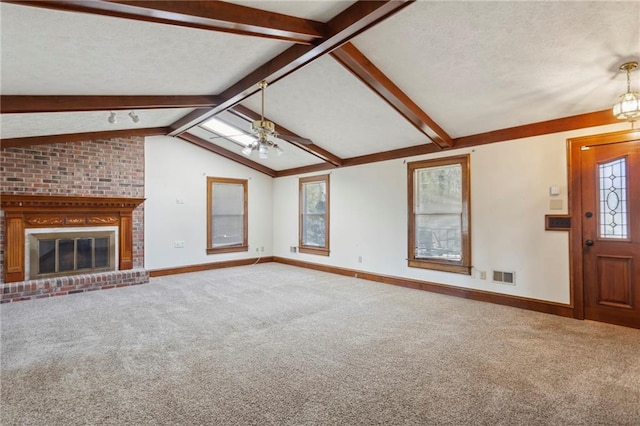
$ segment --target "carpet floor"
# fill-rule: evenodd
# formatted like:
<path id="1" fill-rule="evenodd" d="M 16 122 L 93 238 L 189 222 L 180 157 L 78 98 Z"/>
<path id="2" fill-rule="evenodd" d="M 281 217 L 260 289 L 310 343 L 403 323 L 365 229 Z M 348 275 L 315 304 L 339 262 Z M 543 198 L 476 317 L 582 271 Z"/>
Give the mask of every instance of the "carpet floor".
<path id="1" fill-rule="evenodd" d="M 560 317 L 371 282 L 273 263 L 156 278 L 146 285 L 1 305 L 1 425 L 16 425 L 640 425 L 640 330 Z"/>

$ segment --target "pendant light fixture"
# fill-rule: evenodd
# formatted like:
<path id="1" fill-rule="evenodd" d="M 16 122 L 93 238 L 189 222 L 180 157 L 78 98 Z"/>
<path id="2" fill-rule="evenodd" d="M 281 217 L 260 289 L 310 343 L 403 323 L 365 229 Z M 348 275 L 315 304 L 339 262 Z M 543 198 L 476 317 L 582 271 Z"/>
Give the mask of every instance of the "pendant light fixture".
<path id="1" fill-rule="evenodd" d="M 613 105 L 613 115 L 620 120 L 624 120 L 633 121 L 640 118 L 640 97 L 638 92 L 632 92 L 630 82 L 630 73 L 638 67 L 638 62 L 628 62 L 621 65 L 619 69 L 626 72 L 627 84 L 627 90 L 625 94 L 620 95 L 618 102 Z"/>

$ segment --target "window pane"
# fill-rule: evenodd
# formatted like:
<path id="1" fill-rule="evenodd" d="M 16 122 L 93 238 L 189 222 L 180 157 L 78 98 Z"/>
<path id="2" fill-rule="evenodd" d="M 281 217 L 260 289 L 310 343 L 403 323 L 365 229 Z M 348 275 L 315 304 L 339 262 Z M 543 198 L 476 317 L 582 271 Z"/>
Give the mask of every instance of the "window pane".
<path id="1" fill-rule="evenodd" d="M 610 239 L 624 239 L 628 238 L 627 186 L 626 157 L 607 163 L 599 165 L 599 205 L 600 237 Z"/>
<path id="2" fill-rule="evenodd" d="M 243 230 L 244 224 L 243 215 L 219 215 L 213 217 L 213 236 L 212 234 L 213 247 L 216 247 L 232 245 L 238 245 L 243 243 Z"/>
<path id="3" fill-rule="evenodd" d="M 326 242 L 325 237 L 325 214 L 315 214 L 313 215 L 303 215 L 303 244 L 307 246 L 325 247 Z"/>
<path id="4" fill-rule="evenodd" d="M 244 190 L 243 185 L 238 184 L 218 183 L 214 183 L 213 188 L 212 211 L 214 216 L 217 215 L 225 215 L 232 214 L 234 215 L 243 214 L 244 206 Z"/>
<path id="5" fill-rule="evenodd" d="M 415 214 L 421 214 L 450 213 L 462 213 L 462 169 L 460 164 L 449 165 L 433 167 L 417 170 L 416 175 Z"/>
<path id="6" fill-rule="evenodd" d="M 435 215 L 415 215 L 415 258 L 433 258 L 447 260 L 460 261 L 462 257 L 461 237 L 462 219 L 461 214 L 439 214 Z"/>
<path id="7" fill-rule="evenodd" d="M 325 189 L 326 187 L 325 182 L 304 183 L 304 207 L 303 214 L 325 214 L 325 196 L 326 194 Z"/>

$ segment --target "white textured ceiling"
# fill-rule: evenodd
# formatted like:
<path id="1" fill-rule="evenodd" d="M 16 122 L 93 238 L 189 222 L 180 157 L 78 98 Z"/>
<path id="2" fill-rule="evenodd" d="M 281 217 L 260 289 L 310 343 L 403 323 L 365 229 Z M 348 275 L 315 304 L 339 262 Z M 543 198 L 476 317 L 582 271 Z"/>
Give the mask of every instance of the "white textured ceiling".
<path id="1" fill-rule="evenodd" d="M 314 143 L 343 158 L 348 158 L 383 151 L 429 143 L 428 138 L 419 132 L 386 103 L 331 57 L 325 56 L 304 67 L 290 76 L 266 88 L 265 97 L 265 115 L 270 119 L 283 125 L 300 136 L 312 139 Z M 260 111 L 260 95 L 257 94 L 242 103 L 255 111 Z"/>
<path id="2" fill-rule="evenodd" d="M 134 110 L 140 119 L 138 123 L 134 123 L 128 115 L 131 111 L 113 111 L 116 115 L 116 123 L 108 123 L 110 111 L 66 112 L 21 114 L 3 114 L 0 118 L 0 138 L 13 138 L 78 133 L 131 129 L 162 127 L 168 126 L 180 118 L 192 111 L 192 109 L 178 108 L 168 109 Z"/>
<path id="3" fill-rule="evenodd" d="M 625 76 L 617 70 L 624 61 L 640 59 L 640 1 L 602 2 L 566 1 L 553 2 L 503 1 L 459 2 L 417 1 L 351 40 L 358 48 L 453 138 L 607 109 L 625 89 Z M 0 3 L 0 92 L 4 95 L 216 95 L 293 44 L 289 42 L 109 17 Z M 430 142 L 391 107 L 328 55 L 268 86 L 266 94 L 266 116 L 339 157 L 351 158 Z M 105 121 L 109 111 L 1 115 L 1 138 L 167 126 L 192 110 L 186 109 L 137 110 L 142 120 L 135 125 L 126 118 L 113 126 Z M 325 22 L 351 5 L 352 1 L 298 1 L 233 1 L 247 6 Z M 263 163 L 276 170 L 318 164 L 318 158 L 282 141 L 285 156 Z M 256 94 L 242 103 L 259 113 L 260 104 Z M 632 73 L 632 86 L 638 91 L 640 71 Z M 215 140 L 222 146 L 230 142 Z"/>
<path id="4" fill-rule="evenodd" d="M 217 94 L 292 44 L 281 41 L 117 18 L 28 7 L 2 3 L 0 7 L 2 72 L 1 81 L 2 94 L 75 95 L 194 95 Z"/>
<path id="5" fill-rule="evenodd" d="M 326 22 L 339 13 L 354 3 L 356 1 L 337 1 L 315 0 L 299 0 L 295 1 L 289 0 L 282 1 L 262 0 L 244 1 L 234 0 L 228 2 L 259 9 L 298 17 L 322 22 Z"/>
<path id="6" fill-rule="evenodd" d="M 601 110 L 610 107 L 625 88 L 625 76 L 618 72 L 618 66 L 627 60 L 640 58 L 640 2 L 565 2 L 561 1 L 541 2 L 442 2 L 418 1 L 355 39 L 354 44 L 432 118 L 453 137 L 467 135 Z"/>

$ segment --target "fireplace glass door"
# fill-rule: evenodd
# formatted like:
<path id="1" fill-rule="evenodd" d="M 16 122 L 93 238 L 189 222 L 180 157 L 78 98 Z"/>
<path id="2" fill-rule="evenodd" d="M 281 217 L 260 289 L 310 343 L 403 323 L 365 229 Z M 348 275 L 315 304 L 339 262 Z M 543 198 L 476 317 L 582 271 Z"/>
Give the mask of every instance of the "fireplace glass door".
<path id="1" fill-rule="evenodd" d="M 75 233 L 62 233 L 30 234 L 30 279 L 52 276 L 57 276 L 115 270 L 115 257 L 114 232 L 79 232 Z"/>

